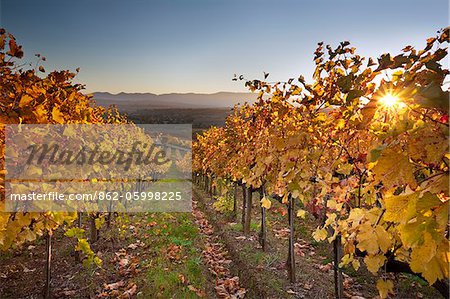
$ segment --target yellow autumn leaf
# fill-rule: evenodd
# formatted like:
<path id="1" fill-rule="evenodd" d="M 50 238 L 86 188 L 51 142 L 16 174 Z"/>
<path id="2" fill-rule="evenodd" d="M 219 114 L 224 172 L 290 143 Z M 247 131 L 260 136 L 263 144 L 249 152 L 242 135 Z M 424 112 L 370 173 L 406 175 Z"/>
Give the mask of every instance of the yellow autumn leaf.
<path id="1" fill-rule="evenodd" d="M 306 199 L 304 195 L 305 194 L 301 194 L 301 192 L 298 197 L 299 200 L 303 203 L 305 203 Z"/>
<path id="2" fill-rule="evenodd" d="M 22 108 L 30 104 L 33 100 L 34 99 L 30 96 L 26 94 L 22 96 L 19 102 L 19 107 Z"/>
<path id="3" fill-rule="evenodd" d="M 299 191 L 300 190 L 294 190 L 291 192 L 291 196 L 294 198 L 298 198 L 300 194 Z"/>
<path id="4" fill-rule="evenodd" d="M 306 215 L 306 211 L 302 209 L 299 209 L 297 212 L 297 217 L 300 217 L 304 219 Z"/>
<path id="5" fill-rule="evenodd" d="M 334 232 L 332 236 L 328 237 L 327 241 L 330 243 L 334 241 L 338 235 L 338 231 L 336 230 L 334 230 Z"/>
<path id="6" fill-rule="evenodd" d="M 65 122 L 64 115 L 59 109 L 58 107 L 54 107 L 52 111 L 52 116 L 53 120 L 54 120 L 58 123 L 63 123 Z"/>
<path id="7" fill-rule="evenodd" d="M 370 162 L 369 164 L 368 162 L 367 168 L 368 170 L 372 170 L 376 165 L 378 163 L 374 162 Z"/>
<path id="8" fill-rule="evenodd" d="M 334 223 L 337 217 L 337 215 L 333 213 L 327 213 L 327 218 L 324 224 L 324 227 L 326 227 Z"/>
<path id="9" fill-rule="evenodd" d="M 443 156 L 445 156 L 448 152 L 449 147 L 448 140 L 448 131 L 446 132 L 442 130 L 436 130 L 430 126 L 424 126 L 409 136 L 408 148 L 408 152 L 411 158 L 415 160 L 420 160 L 426 163 L 439 164 Z"/>
<path id="10" fill-rule="evenodd" d="M 95 218 L 95 227 L 98 229 L 100 229 L 104 222 L 104 218 Z"/>
<path id="11" fill-rule="evenodd" d="M 102 263 L 102 261 L 99 257 L 95 256 L 93 260 L 96 265 L 100 267 L 101 267 Z"/>
<path id="12" fill-rule="evenodd" d="M 341 259 L 341 261 L 338 266 L 341 268 L 353 262 L 354 260 L 354 258 L 352 254 L 345 254 Z"/>
<path id="13" fill-rule="evenodd" d="M 393 288 L 394 286 L 392 281 L 390 280 L 379 279 L 376 284 L 376 286 L 379 292 L 381 299 L 387 298 L 387 297 L 389 293 L 393 294 Z"/>
<path id="14" fill-rule="evenodd" d="M 325 113 L 318 113 L 315 119 L 316 121 L 321 122 L 319 121 L 324 121 L 326 120 L 326 116 Z"/>
<path id="15" fill-rule="evenodd" d="M 393 187 L 402 186 L 407 184 L 413 189 L 417 188 L 417 183 L 414 176 L 414 172 L 415 170 L 413 164 L 409 160 L 408 156 L 401 149 L 395 150 L 391 148 L 387 148 L 381 152 L 380 156 L 372 170 L 375 175 L 375 179 L 382 181 L 387 190 Z"/>
<path id="16" fill-rule="evenodd" d="M 360 222 L 364 216 L 365 215 L 365 211 L 363 209 L 359 208 L 353 208 L 350 212 L 348 219 L 349 221 L 354 222 Z"/>
<path id="17" fill-rule="evenodd" d="M 327 206 L 328 208 L 333 210 L 333 209 L 337 211 L 340 211 L 342 209 L 343 205 L 343 203 L 338 203 L 333 199 L 327 201 Z"/>
<path id="18" fill-rule="evenodd" d="M 344 175 L 349 175 L 351 172 L 353 168 L 353 165 L 348 163 L 344 163 L 346 164 L 340 165 L 339 169 L 336 170 L 336 172 Z"/>
<path id="19" fill-rule="evenodd" d="M 426 192 L 417 200 L 416 205 L 416 211 L 419 212 L 426 212 L 437 207 L 438 207 L 443 204 L 436 195 L 429 192 Z M 448 180 L 447 183 L 448 185 Z"/>
<path id="20" fill-rule="evenodd" d="M 383 255 L 366 255 L 364 259 L 364 263 L 366 264 L 368 269 L 372 274 L 376 274 L 379 269 L 379 268 L 383 266 L 386 259 L 387 258 Z"/>
<path id="21" fill-rule="evenodd" d="M 321 228 L 317 228 L 316 231 L 314 231 L 312 235 L 313 237 L 317 242 L 325 240 L 327 237 L 327 232 L 324 228 L 320 229 Z"/>
<path id="22" fill-rule="evenodd" d="M 438 257 L 438 250 L 437 243 L 429 232 L 425 232 L 423 236 L 423 243 L 420 245 L 412 249 L 410 266 L 413 271 L 417 273 L 421 273 L 428 282 L 432 284 L 438 279 L 444 278 L 445 274 L 441 269 L 440 264 L 445 262 L 445 259 L 440 261 Z M 447 246 L 443 246 L 444 249 Z"/>
<path id="23" fill-rule="evenodd" d="M 261 199 L 260 203 L 261 201 L 261 207 L 268 209 L 270 209 L 271 205 L 271 201 L 266 197 L 265 196 Z"/>
<path id="24" fill-rule="evenodd" d="M 355 259 L 352 261 L 352 265 L 355 270 L 358 271 L 359 267 L 360 269 L 360 264 L 359 260 Z"/>
<path id="25" fill-rule="evenodd" d="M 407 222 L 416 215 L 416 210 L 415 206 L 417 201 L 418 193 L 413 193 L 409 194 L 395 196 L 388 196 L 385 198 L 384 203 L 386 210 L 384 217 L 384 220 L 394 222 L 401 223 L 405 223 Z"/>
<path id="26" fill-rule="evenodd" d="M 379 247 L 382 252 L 386 252 L 390 249 L 392 245 L 391 234 L 389 234 L 382 226 L 378 226 L 375 228 L 375 232 L 376 234 Z"/>
<path id="27" fill-rule="evenodd" d="M 357 240 L 358 242 L 357 247 L 362 251 L 366 251 L 370 254 L 374 254 L 378 253 L 379 249 L 379 247 L 377 238 L 373 238 L 375 233 L 373 227 L 368 223 L 366 221 L 363 225 L 362 223 L 360 227 L 360 232 L 357 236 Z"/>
<path id="28" fill-rule="evenodd" d="M 397 229 L 400 235 L 400 238 L 404 246 L 408 248 L 413 246 L 418 243 L 421 239 L 424 228 L 422 224 L 422 223 L 416 221 L 410 223 L 398 225 Z"/>
<path id="29" fill-rule="evenodd" d="M 28 228 L 26 229 L 24 229 L 18 236 L 18 238 L 23 240 L 26 241 L 34 241 L 36 238 L 36 233 L 31 230 Z"/>
<path id="30" fill-rule="evenodd" d="M 448 265 L 448 260 L 437 259 L 439 258 L 435 257 L 434 257 L 426 264 L 425 269 L 421 274 L 430 285 L 434 284 L 437 280 L 442 280 L 446 278 L 448 279 L 448 267 L 443 266 L 446 264 Z"/>
<path id="31" fill-rule="evenodd" d="M 42 174 L 42 168 L 37 167 L 33 165 L 31 165 L 27 167 L 26 173 L 28 177 L 32 177 L 41 176 Z"/>
<path id="32" fill-rule="evenodd" d="M 345 120 L 343 119 L 339 119 L 335 127 L 337 129 L 341 129 L 345 127 Z"/>
<path id="33" fill-rule="evenodd" d="M 34 108 L 33 114 L 35 115 L 38 122 L 41 123 L 46 123 L 47 121 L 47 112 L 44 106 L 42 104 Z"/>

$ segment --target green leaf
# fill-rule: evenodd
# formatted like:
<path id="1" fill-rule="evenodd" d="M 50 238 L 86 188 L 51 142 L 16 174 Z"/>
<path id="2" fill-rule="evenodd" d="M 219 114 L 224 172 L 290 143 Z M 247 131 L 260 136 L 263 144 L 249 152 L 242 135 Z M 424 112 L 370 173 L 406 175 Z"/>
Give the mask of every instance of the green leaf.
<path id="1" fill-rule="evenodd" d="M 374 162 L 378 160 L 381 154 L 381 152 L 387 147 L 384 145 L 382 145 L 375 148 L 370 151 L 370 155 L 368 157 L 368 161 L 370 162 Z"/>
<path id="2" fill-rule="evenodd" d="M 417 212 L 426 212 L 433 208 L 438 207 L 443 204 L 442 203 L 435 194 L 429 193 L 431 192 L 426 192 L 423 196 L 418 199 L 416 203 L 416 208 Z"/>
<path id="3" fill-rule="evenodd" d="M 65 236 L 70 237 L 75 237 L 79 239 L 81 239 L 83 237 L 85 230 L 80 228 L 74 227 L 75 228 L 71 228 L 65 232 Z"/>

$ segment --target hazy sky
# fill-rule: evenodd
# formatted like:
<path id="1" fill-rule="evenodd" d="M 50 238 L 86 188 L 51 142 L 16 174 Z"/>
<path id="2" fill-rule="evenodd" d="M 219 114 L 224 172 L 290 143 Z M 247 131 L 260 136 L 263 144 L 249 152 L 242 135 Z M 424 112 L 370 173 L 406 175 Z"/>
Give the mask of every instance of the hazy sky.
<path id="1" fill-rule="evenodd" d="M 423 46 L 426 38 L 435 35 L 436 30 L 449 25 L 449 9 L 447 0 L 334 1 L 238 0 L 187 0 L 181 1 L 119 0 L 0 0 L 0 25 L 15 35 L 24 48 L 27 61 L 33 61 L 34 53 L 41 53 L 47 58 L 46 69 L 70 69 L 81 68 L 77 81 L 87 85 L 87 91 L 132 92 L 152 92 L 156 93 L 185 92 L 245 91 L 242 82 L 230 81 L 234 73 L 243 74 L 249 78 L 261 77 L 263 71 L 269 72 L 271 80 L 283 80 L 303 74 L 310 78 L 313 68 L 313 53 L 318 41 L 335 44 L 343 40 L 350 40 L 363 55 L 376 57 L 387 51 L 398 52 L 407 44 Z"/>

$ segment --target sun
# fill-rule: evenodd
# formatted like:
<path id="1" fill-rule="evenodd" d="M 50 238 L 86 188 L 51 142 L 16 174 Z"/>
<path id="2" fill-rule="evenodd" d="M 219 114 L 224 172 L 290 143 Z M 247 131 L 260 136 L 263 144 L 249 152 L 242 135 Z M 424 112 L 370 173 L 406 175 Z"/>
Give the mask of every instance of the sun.
<path id="1" fill-rule="evenodd" d="M 381 104 L 388 107 L 392 107 L 396 105 L 400 100 L 398 97 L 391 94 L 388 94 L 384 96 L 379 100 Z"/>
<path id="2" fill-rule="evenodd" d="M 401 99 L 397 96 L 393 94 L 389 93 L 379 99 L 379 102 L 384 106 L 388 108 L 401 108 L 405 106 L 405 104 L 401 102 Z"/>

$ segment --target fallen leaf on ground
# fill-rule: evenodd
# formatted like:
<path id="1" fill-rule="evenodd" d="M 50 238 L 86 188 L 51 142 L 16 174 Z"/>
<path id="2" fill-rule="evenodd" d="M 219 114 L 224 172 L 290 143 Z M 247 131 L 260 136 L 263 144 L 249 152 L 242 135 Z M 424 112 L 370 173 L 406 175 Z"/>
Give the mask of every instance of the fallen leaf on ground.
<path id="1" fill-rule="evenodd" d="M 106 284 L 104 286 L 104 290 L 115 290 L 125 285 L 125 283 L 122 279 L 121 281 L 115 282 L 116 283 Z"/>
<path id="2" fill-rule="evenodd" d="M 122 299 L 126 299 L 130 298 L 136 293 L 137 289 L 137 285 L 133 283 L 132 283 L 127 287 L 129 287 L 126 291 L 122 293 L 122 295 L 118 298 Z"/>

